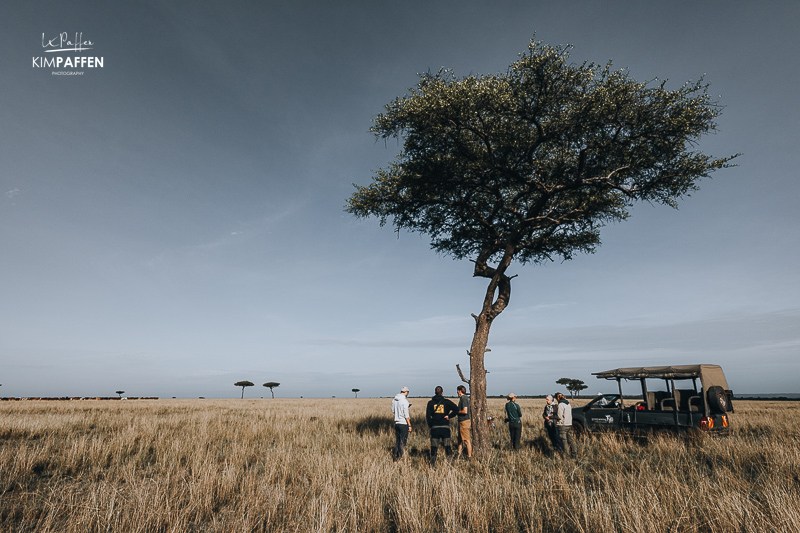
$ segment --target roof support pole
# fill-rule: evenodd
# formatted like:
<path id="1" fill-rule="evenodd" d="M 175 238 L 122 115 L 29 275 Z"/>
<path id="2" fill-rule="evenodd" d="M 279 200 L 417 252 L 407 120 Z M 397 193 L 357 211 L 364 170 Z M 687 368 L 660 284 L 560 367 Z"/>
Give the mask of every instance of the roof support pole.
<path id="1" fill-rule="evenodd" d="M 676 392 L 675 393 L 674 379 L 670 377 L 670 383 L 673 395 L 674 405 L 674 418 L 675 426 L 679 425 L 678 417 L 679 405 L 679 401 Z"/>

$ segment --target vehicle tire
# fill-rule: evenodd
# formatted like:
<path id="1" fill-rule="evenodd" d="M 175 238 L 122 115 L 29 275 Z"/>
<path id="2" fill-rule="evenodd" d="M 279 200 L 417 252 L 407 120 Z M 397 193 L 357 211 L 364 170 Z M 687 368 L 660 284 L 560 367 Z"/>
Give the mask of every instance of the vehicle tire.
<path id="1" fill-rule="evenodd" d="M 575 436 L 581 438 L 587 435 L 587 432 L 583 423 L 579 421 L 573 421 L 572 430 Z"/>
<path id="2" fill-rule="evenodd" d="M 709 388 L 707 395 L 708 397 L 708 401 L 712 411 L 720 413 L 727 413 L 728 401 L 727 395 L 721 386 L 713 386 Z"/>

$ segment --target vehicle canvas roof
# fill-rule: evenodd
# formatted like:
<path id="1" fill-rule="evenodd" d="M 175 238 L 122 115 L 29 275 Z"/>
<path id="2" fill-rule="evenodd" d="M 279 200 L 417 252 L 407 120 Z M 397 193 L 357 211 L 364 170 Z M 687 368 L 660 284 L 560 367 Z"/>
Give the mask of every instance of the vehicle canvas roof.
<path id="1" fill-rule="evenodd" d="M 626 379 L 657 378 L 668 379 L 687 379 L 700 377 L 705 388 L 713 386 L 721 386 L 724 390 L 728 390 L 728 385 L 720 365 L 702 364 L 697 365 L 689 365 L 621 368 L 594 373 L 598 378 L 613 379 L 621 378 Z"/>

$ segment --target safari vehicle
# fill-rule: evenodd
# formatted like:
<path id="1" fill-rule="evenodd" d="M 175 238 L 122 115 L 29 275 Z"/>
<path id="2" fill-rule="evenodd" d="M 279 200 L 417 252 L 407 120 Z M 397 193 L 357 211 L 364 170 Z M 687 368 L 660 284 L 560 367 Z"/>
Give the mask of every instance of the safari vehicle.
<path id="1" fill-rule="evenodd" d="M 617 380 L 619 394 L 599 395 L 585 406 L 572 408 L 574 430 L 578 433 L 595 431 L 600 429 L 623 430 L 640 430 L 662 428 L 687 429 L 691 428 L 718 433 L 727 431 L 729 424 L 729 413 L 733 412 L 732 395 L 721 367 L 717 365 L 700 364 L 696 365 L 631 368 L 622 368 L 595 373 L 598 379 Z M 626 399 L 623 394 L 622 380 L 641 382 L 641 396 Z"/>

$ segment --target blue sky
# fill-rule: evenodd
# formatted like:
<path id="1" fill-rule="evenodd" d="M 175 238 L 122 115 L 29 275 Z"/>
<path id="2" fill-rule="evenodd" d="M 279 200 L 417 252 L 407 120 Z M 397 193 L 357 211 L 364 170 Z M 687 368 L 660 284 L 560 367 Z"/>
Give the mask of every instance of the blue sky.
<path id="1" fill-rule="evenodd" d="M 384 105 L 416 83 L 418 73 L 452 67 L 457 75 L 503 72 L 534 36 L 550 44 L 573 44 L 572 59 L 625 66 L 637 80 L 666 79 L 672 88 L 704 76 L 723 109 L 717 134 L 702 139 L 699 149 L 718 157 L 741 152 L 737 167 L 717 172 L 677 209 L 638 205 L 629 221 L 604 228 L 599 252 L 564 263 L 514 268 L 512 303 L 493 325 L 486 362 L 489 394 L 553 392 L 558 377 L 576 377 L 601 390 L 590 373 L 626 365 L 721 363 L 735 393 L 800 393 L 797 382 L 800 339 L 800 224 L 798 220 L 798 64 L 800 5 L 794 2 L 705 1 L 517 2 L 438 1 L 393 3 L 365 2 L 28 2 L 12 0 L 0 21 L 0 95 L 0 273 L 4 282 L 0 314 L 0 396 L 111 395 L 120 388 L 133 396 L 240 397 L 234 381 L 279 381 L 278 397 L 316 397 L 393 395 L 403 384 L 425 396 L 438 384 L 455 390 L 457 362 L 463 369 L 485 282 L 471 278 L 471 265 L 430 252 L 426 238 L 353 218 L 342 210 L 354 183 L 364 184 L 401 149 L 396 142 L 377 142 L 367 131 Z M 32 66 L 32 57 L 43 56 L 42 35 L 53 37 L 80 32 L 105 63 L 78 76 L 59 76 Z M 245 396 L 269 396 L 269 389 L 254 386 Z"/>

